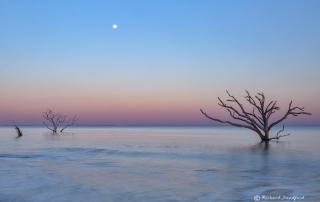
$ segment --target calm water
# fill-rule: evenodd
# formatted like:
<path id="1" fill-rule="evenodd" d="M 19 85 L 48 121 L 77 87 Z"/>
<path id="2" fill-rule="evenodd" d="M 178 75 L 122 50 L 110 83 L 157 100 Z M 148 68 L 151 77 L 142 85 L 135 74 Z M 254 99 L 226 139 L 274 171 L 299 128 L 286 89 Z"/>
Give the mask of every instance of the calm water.
<path id="1" fill-rule="evenodd" d="M 68 128 L 64 133 L 54 135 L 42 127 L 21 127 L 24 137 L 16 138 L 14 127 L 0 127 L 0 201 L 91 201 L 233 201 L 254 201 L 253 197 L 257 195 L 261 197 L 296 196 L 305 198 L 297 201 L 320 201 L 320 127 L 287 127 L 286 130 L 292 134 L 280 140 L 271 142 L 267 145 L 260 143 L 258 135 L 248 130 L 226 127 L 93 127 Z"/>

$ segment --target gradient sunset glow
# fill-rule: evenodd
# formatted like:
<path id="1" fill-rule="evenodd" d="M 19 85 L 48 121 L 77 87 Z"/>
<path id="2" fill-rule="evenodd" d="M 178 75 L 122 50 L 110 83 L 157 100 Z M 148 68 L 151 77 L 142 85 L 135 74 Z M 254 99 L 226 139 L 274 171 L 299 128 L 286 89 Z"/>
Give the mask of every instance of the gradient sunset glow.
<path id="1" fill-rule="evenodd" d="M 226 89 L 244 103 L 245 89 L 252 94 L 263 92 L 268 100 L 277 100 L 281 109 L 277 114 L 282 115 L 292 99 L 295 106 L 304 107 L 312 116 L 289 117 L 286 123 L 290 125 L 320 125 L 320 119 L 320 25 L 320 1 L 129 1 L 29 1 L 0 1 L 0 125 L 11 124 L 13 119 L 20 124 L 41 125 L 43 120 L 40 114 L 48 108 L 69 116 L 77 115 L 80 125 L 220 125 L 205 118 L 200 112 L 200 108 L 212 116 L 229 120 L 228 112 L 218 106 L 217 96 L 226 101 Z M 117 23 L 117 29 L 112 28 Z"/>

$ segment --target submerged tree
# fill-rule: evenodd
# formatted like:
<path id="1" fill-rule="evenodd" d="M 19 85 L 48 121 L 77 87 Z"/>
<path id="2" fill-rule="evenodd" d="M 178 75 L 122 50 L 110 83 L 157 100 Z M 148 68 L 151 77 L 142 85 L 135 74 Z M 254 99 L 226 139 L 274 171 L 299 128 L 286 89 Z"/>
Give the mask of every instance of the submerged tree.
<path id="1" fill-rule="evenodd" d="M 63 115 L 59 113 L 55 114 L 50 109 L 46 109 L 48 110 L 42 113 L 44 114 L 42 115 L 47 121 L 51 122 L 52 126 L 52 128 L 49 127 L 45 122 L 45 120 L 43 123 L 47 128 L 55 133 L 57 132 L 58 126 L 66 121 L 66 115 Z M 71 118 L 68 120 L 67 125 L 59 132 L 61 132 L 67 127 L 76 124 L 77 118 L 76 120 L 76 115 L 71 122 Z"/>
<path id="2" fill-rule="evenodd" d="M 226 109 L 229 113 L 232 118 L 240 121 L 245 124 L 236 123 L 228 121 L 223 121 L 219 119 L 210 117 L 204 112 L 200 109 L 201 112 L 208 118 L 214 121 L 223 123 L 227 123 L 233 126 L 238 127 L 246 128 L 258 133 L 262 141 L 269 141 L 273 139 L 278 139 L 282 137 L 290 135 L 290 133 L 285 135 L 278 135 L 284 131 L 284 124 L 282 129 L 277 133 L 276 137 L 269 137 L 269 133 L 273 126 L 277 125 L 284 120 L 290 115 L 297 116 L 301 114 L 310 115 L 312 113 L 305 112 L 304 108 L 296 107 L 292 107 L 292 101 L 290 102 L 289 107 L 285 115 L 281 118 L 273 123 L 269 124 L 269 119 L 273 113 L 280 109 L 278 106 L 276 106 L 277 101 L 272 101 L 267 105 L 265 105 L 265 97 L 263 93 L 259 93 L 254 97 L 258 100 L 256 102 L 247 90 L 247 94 L 246 99 L 253 107 L 252 113 L 245 110 L 243 106 L 234 96 L 230 95 L 227 90 L 227 93 L 231 99 L 227 100 L 229 102 L 235 102 L 239 106 L 240 110 L 236 110 L 233 106 L 226 105 L 218 96 L 218 100 L 221 102 L 217 104 Z M 256 115 L 255 110 L 258 111 Z"/>
<path id="3" fill-rule="evenodd" d="M 15 128 L 16 131 L 18 135 L 18 137 L 21 137 L 22 136 L 22 132 L 19 127 L 15 124 L 14 119 L 13 121 Z"/>

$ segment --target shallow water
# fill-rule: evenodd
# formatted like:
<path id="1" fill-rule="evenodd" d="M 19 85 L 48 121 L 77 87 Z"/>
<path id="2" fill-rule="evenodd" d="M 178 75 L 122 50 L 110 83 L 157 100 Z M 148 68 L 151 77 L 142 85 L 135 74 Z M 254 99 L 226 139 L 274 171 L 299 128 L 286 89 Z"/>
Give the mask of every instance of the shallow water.
<path id="1" fill-rule="evenodd" d="M 79 127 L 69 128 L 63 133 L 53 134 L 43 127 L 21 127 L 24 137 L 17 138 L 13 127 L 0 127 L 0 201 L 110 201 L 253 201 L 253 197 L 258 195 L 261 201 L 267 201 L 261 197 L 281 197 L 280 201 L 293 201 L 292 199 L 282 200 L 284 196 L 291 197 L 296 196 L 305 198 L 297 201 L 320 201 L 320 127 L 287 127 L 286 129 L 291 135 L 267 144 L 261 143 L 257 134 L 247 130 L 229 127 Z"/>

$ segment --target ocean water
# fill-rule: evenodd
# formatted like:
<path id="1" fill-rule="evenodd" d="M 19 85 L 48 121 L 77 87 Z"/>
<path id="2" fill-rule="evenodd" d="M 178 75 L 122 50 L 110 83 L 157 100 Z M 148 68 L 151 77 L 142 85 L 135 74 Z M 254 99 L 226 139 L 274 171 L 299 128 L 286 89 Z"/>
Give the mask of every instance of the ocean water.
<path id="1" fill-rule="evenodd" d="M 0 127 L 0 201 L 30 202 L 45 201 L 91 201 L 224 201 L 254 201 L 254 197 L 263 201 L 295 201 L 312 201 L 320 201 L 320 127 L 285 127 L 291 135 L 266 144 L 260 142 L 258 135 L 248 130 L 221 126 L 219 127 L 71 127 L 66 129 L 64 133 L 53 134 L 44 127 L 21 127 L 23 134 L 22 138 L 17 138 L 13 127 Z"/>

